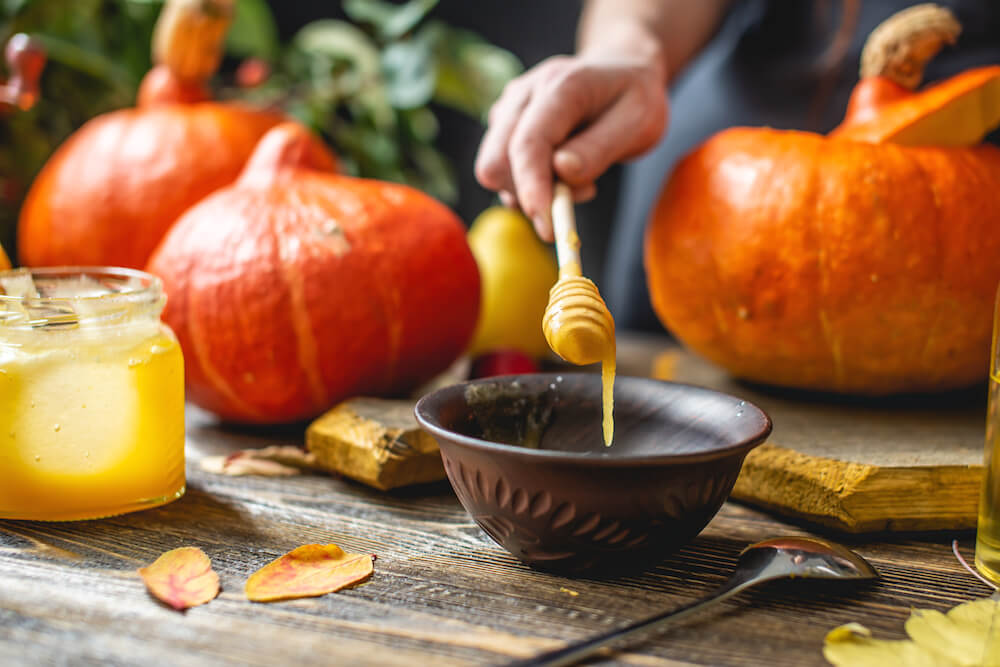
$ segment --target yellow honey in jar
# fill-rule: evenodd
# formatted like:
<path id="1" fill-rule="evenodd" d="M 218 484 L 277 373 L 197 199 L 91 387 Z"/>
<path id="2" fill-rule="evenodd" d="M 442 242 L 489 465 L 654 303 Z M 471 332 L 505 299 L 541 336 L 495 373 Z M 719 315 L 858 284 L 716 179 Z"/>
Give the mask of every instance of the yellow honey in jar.
<path id="1" fill-rule="evenodd" d="M 159 319 L 164 303 L 159 281 L 149 274 L 125 269 L 58 268 L 0 272 L 0 456 L 0 518 L 55 520 L 97 518 L 159 505 L 180 497 L 185 489 L 183 360 L 177 339 Z"/>

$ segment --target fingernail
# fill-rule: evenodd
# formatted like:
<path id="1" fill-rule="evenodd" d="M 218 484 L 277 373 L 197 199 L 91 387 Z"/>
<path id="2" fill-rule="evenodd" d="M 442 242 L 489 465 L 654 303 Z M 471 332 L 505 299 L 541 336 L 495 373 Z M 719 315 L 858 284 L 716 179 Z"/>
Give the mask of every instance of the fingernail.
<path id="1" fill-rule="evenodd" d="M 510 208 L 516 208 L 517 202 L 513 195 L 506 191 L 501 191 L 499 194 L 499 198 L 504 206 Z"/>
<path id="2" fill-rule="evenodd" d="M 567 150 L 561 150 L 556 152 L 554 159 L 557 170 L 572 173 L 576 173 L 581 171 L 583 167 L 583 163 L 581 157 L 575 152 Z"/>
<path id="3" fill-rule="evenodd" d="M 533 226 L 536 233 L 541 240 L 547 240 L 545 235 L 546 229 L 543 225 L 541 220 L 536 217 L 533 221 Z"/>
<path id="4" fill-rule="evenodd" d="M 546 241 L 551 240 L 551 223 L 546 215 L 535 215 L 532 219 L 536 231 L 541 238 Z"/>

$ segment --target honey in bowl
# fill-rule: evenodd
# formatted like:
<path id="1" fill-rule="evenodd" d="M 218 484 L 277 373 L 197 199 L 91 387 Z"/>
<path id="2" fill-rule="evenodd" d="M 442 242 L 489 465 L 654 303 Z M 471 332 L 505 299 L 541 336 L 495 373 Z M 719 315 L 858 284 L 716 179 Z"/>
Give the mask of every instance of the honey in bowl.
<path id="1" fill-rule="evenodd" d="M 0 411 L 0 518 L 55 520 L 97 518 L 158 505 L 180 497 L 185 489 L 183 359 L 175 336 L 159 319 L 164 301 L 158 280 L 149 274 L 123 269 L 36 269 L 0 273 Z"/>

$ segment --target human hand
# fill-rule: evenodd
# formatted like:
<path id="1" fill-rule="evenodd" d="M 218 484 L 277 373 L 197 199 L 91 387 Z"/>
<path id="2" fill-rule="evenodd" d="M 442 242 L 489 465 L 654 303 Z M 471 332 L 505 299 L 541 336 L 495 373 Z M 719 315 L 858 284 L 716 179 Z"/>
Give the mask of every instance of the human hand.
<path id="1" fill-rule="evenodd" d="M 504 205 L 519 206 L 531 218 L 540 237 L 549 242 L 553 237 L 549 211 L 552 195 L 553 173 L 572 188 L 575 201 L 584 201 L 596 195 L 595 181 L 611 164 L 640 154 L 655 144 L 666 126 L 667 114 L 664 73 L 658 63 L 637 58 L 628 59 L 605 54 L 560 56 L 548 59 L 508 84 L 490 112 L 488 129 L 481 144 L 475 166 L 476 179 L 485 187 L 499 192 Z"/>

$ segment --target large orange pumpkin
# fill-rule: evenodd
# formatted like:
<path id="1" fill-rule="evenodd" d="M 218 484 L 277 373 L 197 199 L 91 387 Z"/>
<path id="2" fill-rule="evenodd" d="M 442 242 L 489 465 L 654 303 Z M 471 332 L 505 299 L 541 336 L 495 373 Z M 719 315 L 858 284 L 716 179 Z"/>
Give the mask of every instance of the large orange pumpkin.
<path id="1" fill-rule="evenodd" d="M 870 42 L 866 53 L 905 54 L 904 63 L 864 72 L 844 123 L 830 135 L 735 127 L 711 138 L 676 166 L 647 228 L 645 260 L 652 303 L 661 320 L 685 345 L 740 377 L 768 384 L 860 394 L 945 390 L 979 381 L 987 374 L 993 302 L 1000 278 L 1000 149 L 977 144 L 1000 120 L 1000 66 L 969 71 L 919 93 L 905 89 L 908 77 L 891 77 L 894 69 L 910 74 L 934 54 L 927 47 L 927 34 L 939 34 L 938 45 L 954 37 L 950 15 L 925 6 L 893 18 L 877 32 L 894 43 Z M 908 54 L 906 44 L 920 45 Z"/>
<path id="2" fill-rule="evenodd" d="M 256 144 L 266 131 L 284 120 L 282 115 L 237 104 L 211 103 L 204 84 L 217 67 L 222 40 L 232 11 L 232 0 L 171 0 L 162 12 L 155 36 L 157 66 L 147 74 L 140 89 L 137 107 L 104 114 L 86 123 L 55 152 L 33 183 L 21 211 L 18 230 L 19 262 L 28 265 L 111 265 L 141 268 L 170 225 L 191 205 L 236 178 Z"/>
<path id="3" fill-rule="evenodd" d="M 284 422 L 312 417 L 343 398 L 357 394 L 392 395 L 403 394 L 445 368 L 462 352 L 476 325 L 480 294 L 479 275 L 460 220 L 446 207 L 419 191 L 402 185 L 331 174 L 332 160 L 299 125 L 284 124 L 267 133 L 239 179 L 194 206 L 176 223 L 152 257 L 148 270 L 162 277 L 168 297 L 164 318 L 177 334 L 185 354 L 188 397 L 226 419 L 248 422 Z"/>

